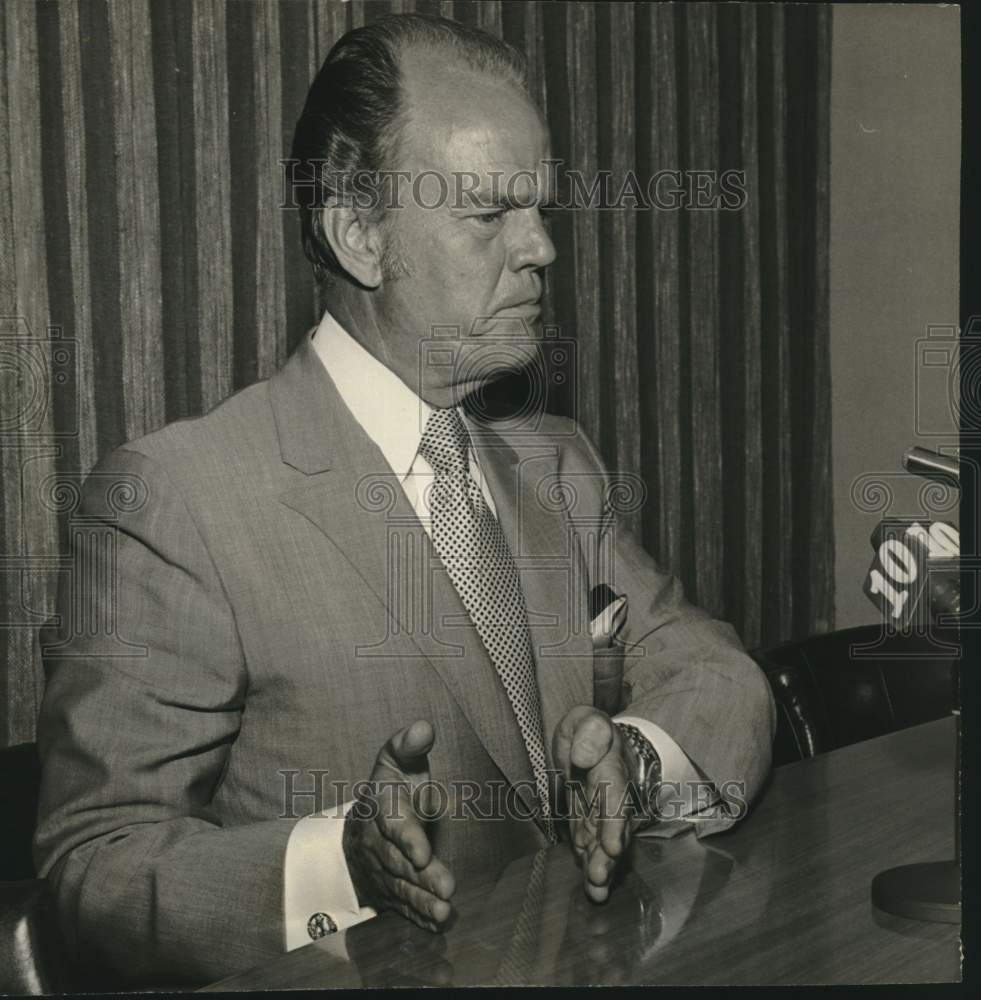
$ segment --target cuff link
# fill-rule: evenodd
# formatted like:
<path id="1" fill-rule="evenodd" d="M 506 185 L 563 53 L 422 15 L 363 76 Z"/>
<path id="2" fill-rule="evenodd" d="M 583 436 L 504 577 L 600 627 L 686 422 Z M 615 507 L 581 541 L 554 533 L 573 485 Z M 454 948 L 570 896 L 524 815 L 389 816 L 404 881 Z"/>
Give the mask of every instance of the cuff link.
<path id="1" fill-rule="evenodd" d="M 310 917 L 307 924 L 307 930 L 311 939 L 316 940 L 336 932 L 338 928 L 335 922 L 328 914 L 321 912 L 317 912 Z"/>

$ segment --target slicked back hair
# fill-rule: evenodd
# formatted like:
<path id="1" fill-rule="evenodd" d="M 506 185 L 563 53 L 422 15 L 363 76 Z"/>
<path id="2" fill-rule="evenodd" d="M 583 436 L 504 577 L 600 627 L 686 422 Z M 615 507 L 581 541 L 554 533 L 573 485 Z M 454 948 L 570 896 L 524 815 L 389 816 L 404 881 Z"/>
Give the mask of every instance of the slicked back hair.
<path id="1" fill-rule="evenodd" d="M 345 34 L 332 48 L 312 84 L 294 133 L 291 162 L 294 205 L 299 205 L 304 252 L 319 276 L 345 274 L 324 233 L 320 211 L 331 197 L 351 198 L 352 188 L 364 195 L 366 179 L 396 168 L 400 137 L 407 119 L 399 57 L 407 48 L 428 48 L 445 55 L 447 63 L 455 63 L 502 78 L 526 91 L 527 81 L 525 57 L 519 50 L 490 34 L 449 19 L 423 14 L 392 14 Z M 385 212 L 381 197 L 369 199 L 368 217 L 377 222 Z"/>

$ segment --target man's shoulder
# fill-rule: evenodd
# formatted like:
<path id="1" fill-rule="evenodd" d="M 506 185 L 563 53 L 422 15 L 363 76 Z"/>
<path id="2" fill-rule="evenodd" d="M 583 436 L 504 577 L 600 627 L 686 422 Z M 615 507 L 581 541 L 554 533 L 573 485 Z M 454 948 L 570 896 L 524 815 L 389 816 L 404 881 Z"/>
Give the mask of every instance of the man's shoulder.
<path id="1" fill-rule="evenodd" d="M 278 454 L 276 434 L 268 399 L 268 380 L 263 380 L 242 389 L 221 401 L 204 414 L 179 418 L 145 435 L 129 440 L 104 457 L 96 468 L 138 465 L 162 467 L 171 477 L 193 478 L 197 475 L 213 475 L 245 461 L 254 465 L 267 455 Z"/>

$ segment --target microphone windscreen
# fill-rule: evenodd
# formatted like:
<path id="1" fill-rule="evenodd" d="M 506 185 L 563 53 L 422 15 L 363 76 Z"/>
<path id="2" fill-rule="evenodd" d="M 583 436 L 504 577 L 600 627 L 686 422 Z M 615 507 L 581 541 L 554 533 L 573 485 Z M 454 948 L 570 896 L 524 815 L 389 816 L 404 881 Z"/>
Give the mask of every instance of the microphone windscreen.
<path id="1" fill-rule="evenodd" d="M 909 532 L 902 523 L 881 522 L 877 527 L 873 537 L 876 553 L 863 586 L 864 593 L 880 610 L 887 623 L 898 629 L 905 629 L 914 624 L 926 624 L 929 620 L 928 602 L 921 601 L 928 576 L 929 546 L 927 532 Z"/>

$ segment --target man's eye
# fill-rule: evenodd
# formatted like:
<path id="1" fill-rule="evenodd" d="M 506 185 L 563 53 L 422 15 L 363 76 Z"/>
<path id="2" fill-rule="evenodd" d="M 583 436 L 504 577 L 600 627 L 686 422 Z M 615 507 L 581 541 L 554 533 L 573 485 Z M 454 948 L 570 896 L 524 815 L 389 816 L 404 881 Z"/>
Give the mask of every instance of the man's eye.
<path id="1" fill-rule="evenodd" d="M 470 217 L 475 219 L 478 223 L 487 225 L 499 222 L 502 220 L 505 213 L 503 209 L 489 213 L 484 213 Z"/>

